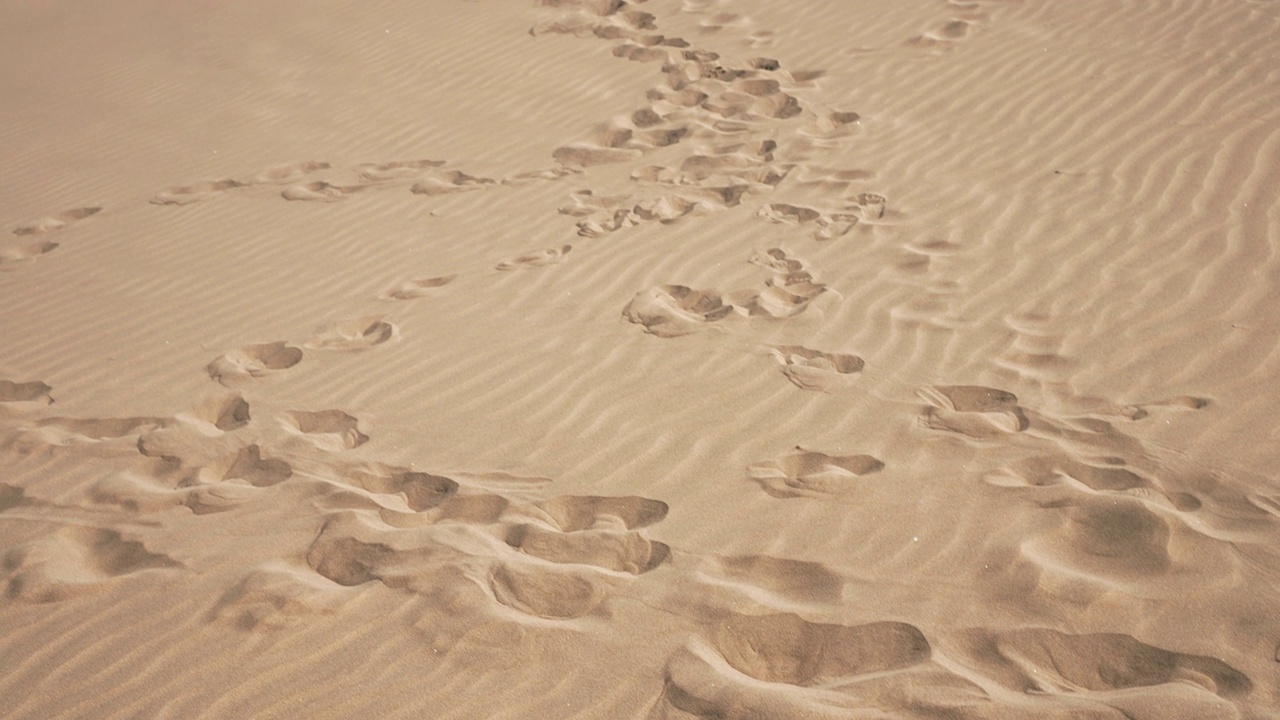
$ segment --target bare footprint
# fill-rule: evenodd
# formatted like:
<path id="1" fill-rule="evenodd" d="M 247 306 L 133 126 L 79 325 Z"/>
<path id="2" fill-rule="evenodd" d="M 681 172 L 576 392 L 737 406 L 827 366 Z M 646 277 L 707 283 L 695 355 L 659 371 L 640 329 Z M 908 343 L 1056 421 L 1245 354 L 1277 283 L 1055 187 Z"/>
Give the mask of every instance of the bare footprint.
<path id="1" fill-rule="evenodd" d="M 22 225 L 14 229 L 13 234 L 21 236 L 43 234 L 62 229 L 71 224 L 96 214 L 101 211 L 102 207 L 82 207 L 69 210 L 28 223 Z"/>
<path id="2" fill-rule="evenodd" d="M 444 165 L 446 161 L 424 160 L 398 161 L 363 165 L 359 167 L 361 177 L 372 182 L 382 182 L 391 180 L 416 177 L 422 174 L 423 170 Z"/>
<path id="3" fill-rule="evenodd" d="M 286 428 L 306 436 L 312 442 L 323 449 L 340 450 L 352 449 L 361 445 L 368 441 L 369 437 L 359 431 L 357 418 L 339 410 L 325 410 L 316 412 L 304 411 L 292 411 L 287 413 L 283 419 Z"/>
<path id="4" fill-rule="evenodd" d="M 799 452 L 779 458 L 754 464 L 748 468 L 748 474 L 770 495 L 781 498 L 807 497 L 814 498 L 825 498 L 850 494 L 856 491 L 859 477 L 879 472 L 885 464 L 871 455 L 830 456 L 820 452 L 806 451 L 798 448 Z"/>
<path id="5" fill-rule="evenodd" d="M 262 377 L 295 366 L 302 360 L 303 354 L 301 349 L 289 345 L 284 341 L 251 345 L 224 353 L 209 363 L 207 370 L 212 379 L 224 385 L 231 385 L 248 379 Z"/>
<path id="6" fill-rule="evenodd" d="M 406 280 L 383 292 L 381 296 L 383 299 L 404 300 L 416 299 L 430 294 L 432 290 L 443 286 L 456 279 L 457 275 L 442 276 L 421 278 Z"/>
<path id="7" fill-rule="evenodd" d="M 4 403 L 27 402 L 38 402 L 44 404 L 50 404 L 54 402 L 50 394 L 53 389 L 48 385 L 40 381 L 22 382 L 16 382 L 8 380 L 0 380 L 0 402 Z"/>
<path id="8" fill-rule="evenodd" d="M 438 177 L 428 178 L 414 184 L 410 189 L 412 193 L 430 196 L 463 192 L 478 189 L 496 184 L 496 181 L 488 178 L 474 177 L 458 171 L 450 171 Z"/>
<path id="9" fill-rule="evenodd" d="M 623 310 L 623 317 L 629 321 L 643 326 L 648 333 L 662 337 L 675 337 L 695 332 L 708 324 L 724 319 L 734 311 L 734 306 L 716 290 L 697 290 L 681 285 L 660 285 L 642 291 L 635 296 Z"/>
<path id="10" fill-rule="evenodd" d="M 232 179 L 219 180 L 202 182 L 187 186 L 180 186 L 169 188 L 158 193 L 149 201 L 153 204 L 162 205 L 186 205 L 216 197 L 231 189 L 246 187 L 246 184 Z"/>
<path id="11" fill-rule="evenodd" d="M 564 245 L 558 248 L 553 248 L 517 256 L 498 263 L 494 268 L 500 271 L 508 271 L 523 268 L 543 266 L 561 262 L 567 254 L 572 249 L 572 245 Z"/>
<path id="12" fill-rule="evenodd" d="M 118 531 L 82 525 L 73 525 L 62 528 L 50 536 L 14 547 L 5 554 L 2 566 L 9 575 L 6 586 L 6 596 L 11 599 L 34 603 L 53 602 L 91 591 L 107 581 L 145 571 L 180 567 L 178 563 L 165 555 L 149 551 L 142 542 L 126 538 Z"/>
<path id="13" fill-rule="evenodd" d="M 780 367 L 783 373 L 791 382 L 801 389 L 834 392 L 844 386 L 850 378 L 863 370 L 865 363 L 862 358 L 852 354 L 834 353 L 827 353 L 799 346 L 777 346 L 770 351 Z"/>
<path id="14" fill-rule="evenodd" d="M 307 175 L 317 171 L 329 169 L 331 165 L 327 162 L 317 161 L 305 161 L 301 162 L 274 166 L 266 169 L 254 176 L 253 180 L 254 184 L 287 184 L 296 183 Z"/>
<path id="15" fill-rule="evenodd" d="M 398 334 L 397 326 L 377 316 L 370 316 L 328 326 L 304 345 L 309 348 L 336 350 L 361 350 L 383 344 L 395 338 Z"/>
<path id="16" fill-rule="evenodd" d="M 925 410 L 924 424 L 933 429 L 948 431 L 968 436 L 975 439 L 983 439 L 1006 433 L 1026 431 L 1030 423 L 1014 394 L 1003 390 L 980 386 L 934 386 L 917 391 L 920 396 L 932 405 Z"/>
<path id="17" fill-rule="evenodd" d="M 222 477 L 224 481 L 237 479 L 245 481 L 256 487 L 266 487 L 278 484 L 290 478 L 293 474 L 293 470 L 289 463 L 281 459 L 262 457 L 260 445 L 252 444 L 241 449 Z"/>
<path id="18" fill-rule="evenodd" d="M 54 250 L 59 247 L 59 243 L 47 240 L 22 246 L 0 249 L 0 270 L 10 270 L 22 265 L 33 261 L 37 258 Z"/>
<path id="19" fill-rule="evenodd" d="M 338 186 L 322 181 L 315 181 L 291 186 L 281 192 L 281 196 L 285 199 L 291 201 L 322 202 L 335 202 L 345 199 L 347 195 L 368 189 L 364 186 Z"/>

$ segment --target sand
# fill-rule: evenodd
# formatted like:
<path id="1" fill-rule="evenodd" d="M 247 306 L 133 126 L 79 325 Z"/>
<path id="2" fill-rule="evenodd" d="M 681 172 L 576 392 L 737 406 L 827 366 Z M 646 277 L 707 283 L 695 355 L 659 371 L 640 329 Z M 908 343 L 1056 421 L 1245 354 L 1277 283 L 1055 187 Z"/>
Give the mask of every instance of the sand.
<path id="1" fill-rule="evenodd" d="M 0 693 L 6 718 L 1139 718 L 1280 718 L 1280 355 L 1280 3 L 1263 0 L 464 0 L 284 3 L 6 2 L 0 47 L 0 338 Z"/>

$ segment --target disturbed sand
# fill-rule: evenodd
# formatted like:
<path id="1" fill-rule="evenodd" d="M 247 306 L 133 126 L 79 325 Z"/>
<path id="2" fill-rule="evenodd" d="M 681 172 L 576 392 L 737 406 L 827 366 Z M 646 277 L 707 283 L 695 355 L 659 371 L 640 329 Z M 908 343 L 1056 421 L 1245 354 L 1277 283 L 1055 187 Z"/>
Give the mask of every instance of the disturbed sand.
<path id="1" fill-rule="evenodd" d="M 1266 0 L 460 0 L 286 3 L 6 2 L 0 144 L 0 695 L 9 718 L 1141 718 L 1280 718 L 1280 355 L 1280 3 Z"/>

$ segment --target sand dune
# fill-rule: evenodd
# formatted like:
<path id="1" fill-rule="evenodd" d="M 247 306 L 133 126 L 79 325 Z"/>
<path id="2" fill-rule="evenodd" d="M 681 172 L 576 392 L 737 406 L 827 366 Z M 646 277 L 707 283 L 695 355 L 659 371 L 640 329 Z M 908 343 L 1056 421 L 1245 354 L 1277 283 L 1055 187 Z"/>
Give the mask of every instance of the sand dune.
<path id="1" fill-rule="evenodd" d="M 1280 491 L 1275 379 L 1280 375 L 1280 92 L 1273 59 L 1280 4 L 1263 0 L 848 0 L 512 0 L 425 4 L 391 0 L 349 5 L 10 4 L 0 54 L 6 69 L 0 255 L 0 690 L 6 717 L 505 718 L 1280 718 Z"/>

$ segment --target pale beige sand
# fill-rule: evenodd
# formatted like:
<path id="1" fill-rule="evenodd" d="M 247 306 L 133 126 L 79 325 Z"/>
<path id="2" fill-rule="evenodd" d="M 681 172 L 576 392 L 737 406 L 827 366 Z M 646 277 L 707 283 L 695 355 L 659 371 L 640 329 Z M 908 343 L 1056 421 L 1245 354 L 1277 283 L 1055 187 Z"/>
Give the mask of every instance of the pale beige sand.
<path id="1" fill-rule="evenodd" d="M 1280 3 L 1263 0 L 541 0 L 182 3 L 5 2 L 0 48 L 0 230 L 0 713 L 9 718 L 1280 718 L 1280 356 Z"/>

